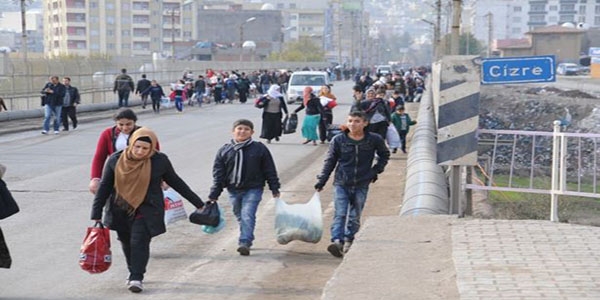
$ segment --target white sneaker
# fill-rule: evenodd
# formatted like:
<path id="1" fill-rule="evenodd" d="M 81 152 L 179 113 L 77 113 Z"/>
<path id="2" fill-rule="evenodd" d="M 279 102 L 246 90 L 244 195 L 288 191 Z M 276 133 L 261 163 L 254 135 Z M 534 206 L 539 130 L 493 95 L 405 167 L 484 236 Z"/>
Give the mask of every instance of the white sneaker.
<path id="1" fill-rule="evenodd" d="M 128 290 L 134 293 L 139 293 L 143 291 L 143 288 L 142 281 L 134 280 L 130 280 L 128 284 Z"/>
<path id="2" fill-rule="evenodd" d="M 41 133 L 44 134 L 48 134 L 48 131 L 44 130 L 42 130 Z"/>
<path id="3" fill-rule="evenodd" d="M 54 134 L 57 135 L 61 132 L 58 131 L 54 131 Z"/>

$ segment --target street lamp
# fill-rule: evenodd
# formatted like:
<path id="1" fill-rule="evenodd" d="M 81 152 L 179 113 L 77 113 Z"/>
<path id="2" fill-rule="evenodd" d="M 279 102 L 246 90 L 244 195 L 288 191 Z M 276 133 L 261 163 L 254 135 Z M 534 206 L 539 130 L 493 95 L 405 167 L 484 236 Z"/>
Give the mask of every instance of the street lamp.
<path id="1" fill-rule="evenodd" d="M 256 17 L 253 17 L 249 18 L 242 23 L 241 22 L 240 29 L 240 56 L 239 61 L 241 62 L 243 59 L 243 50 L 244 34 L 244 30 L 243 32 L 244 25 L 250 22 L 252 22 L 256 20 Z"/>
<path id="2" fill-rule="evenodd" d="M 432 27 L 434 31 L 434 40 L 433 44 L 434 52 L 434 60 L 437 60 L 439 57 L 439 52 L 440 42 L 439 37 L 440 33 L 439 32 L 439 28 L 437 24 L 425 19 L 421 19 L 420 21 L 424 22 L 432 26 Z"/>

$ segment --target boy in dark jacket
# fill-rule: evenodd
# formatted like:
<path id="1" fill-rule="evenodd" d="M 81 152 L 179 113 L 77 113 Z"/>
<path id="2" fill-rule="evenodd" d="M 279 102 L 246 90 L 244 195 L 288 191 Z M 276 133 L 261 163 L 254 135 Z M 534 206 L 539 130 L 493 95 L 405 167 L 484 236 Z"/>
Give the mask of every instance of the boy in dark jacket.
<path id="1" fill-rule="evenodd" d="M 367 117 L 363 112 L 355 111 L 348 115 L 346 126 L 348 130 L 335 136 L 330 144 L 323 168 L 314 187 L 317 191 L 321 191 L 325 185 L 330 175 L 335 170 L 334 185 L 334 217 L 331 227 L 331 243 L 327 249 L 334 257 L 342 257 L 349 249 L 360 226 L 360 219 L 366 200 L 369 184 L 376 181 L 379 174 L 383 172 L 390 155 L 389 151 L 383 139 L 378 134 L 365 131 L 368 124 Z M 377 162 L 372 164 L 377 153 Z"/>
<path id="2" fill-rule="evenodd" d="M 234 122 L 233 127 L 233 139 L 218 150 L 213 167 L 213 183 L 209 196 L 209 201 L 216 201 L 224 188 L 228 190 L 229 198 L 240 227 L 239 246 L 237 250 L 241 255 L 246 256 L 250 254 L 250 248 L 254 239 L 254 231 L 256 219 L 256 212 L 262 197 L 265 182 L 267 182 L 274 198 L 278 198 L 280 185 L 274 161 L 267 147 L 263 143 L 252 141 L 253 129 L 253 123 L 245 119 L 241 119 Z"/>

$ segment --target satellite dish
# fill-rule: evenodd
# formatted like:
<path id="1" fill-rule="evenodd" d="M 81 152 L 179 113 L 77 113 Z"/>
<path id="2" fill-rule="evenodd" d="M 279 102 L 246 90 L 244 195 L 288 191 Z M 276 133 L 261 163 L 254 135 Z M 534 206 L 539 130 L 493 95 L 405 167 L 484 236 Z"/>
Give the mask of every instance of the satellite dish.
<path id="1" fill-rule="evenodd" d="M 266 3 L 262 5 L 261 10 L 275 10 L 275 7 L 272 5 L 274 4 Z"/>
<path id="2" fill-rule="evenodd" d="M 589 24 L 580 22 L 580 23 L 577 24 L 576 28 L 579 29 L 586 30 L 590 28 Z"/>
<path id="3" fill-rule="evenodd" d="M 0 48 L 0 53 L 7 53 L 12 52 L 11 48 L 9 47 L 3 46 L 1 47 Z"/>
<path id="4" fill-rule="evenodd" d="M 562 27 L 571 28 L 575 28 L 575 25 L 574 24 L 569 22 L 566 22 L 561 25 Z"/>

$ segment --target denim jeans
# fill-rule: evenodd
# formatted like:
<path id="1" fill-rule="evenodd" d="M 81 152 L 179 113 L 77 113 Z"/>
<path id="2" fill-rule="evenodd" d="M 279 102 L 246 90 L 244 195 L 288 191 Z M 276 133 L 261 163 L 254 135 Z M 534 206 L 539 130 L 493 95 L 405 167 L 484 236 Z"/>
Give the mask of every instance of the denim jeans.
<path id="1" fill-rule="evenodd" d="M 177 110 L 177 111 L 182 112 L 183 110 L 183 103 L 182 96 L 175 96 L 175 106 Z"/>
<path id="2" fill-rule="evenodd" d="M 53 123 L 53 130 L 55 131 L 59 131 L 59 121 L 61 117 L 62 106 L 60 105 L 53 106 L 48 104 L 44 105 L 45 112 L 43 124 L 43 130 L 45 131 L 49 131 L 49 127 L 50 119 L 52 116 L 54 118 Z"/>
<path id="3" fill-rule="evenodd" d="M 360 227 L 360 218 L 365 204 L 368 191 L 368 187 L 347 187 L 338 185 L 334 185 L 334 206 L 335 210 L 334 217 L 331 227 L 331 241 L 339 240 L 340 242 L 347 241 L 353 241 L 355 235 L 358 231 Z"/>
<path id="4" fill-rule="evenodd" d="M 119 90 L 118 93 L 118 106 L 121 107 L 128 107 L 128 102 L 130 91 L 128 90 Z"/>
<path id="5" fill-rule="evenodd" d="M 229 194 L 229 198 L 233 208 L 233 212 L 239 224 L 240 228 L 239 244 L 242 245 L 251 246 L 254 239 L 254 232 L 256 220 L 256 212 L 262 197 L 263 192 L 263 188 L 254 188 L 252 189 L 243 189 L 239 190 L 235 189 L 228 189 Z"/>

